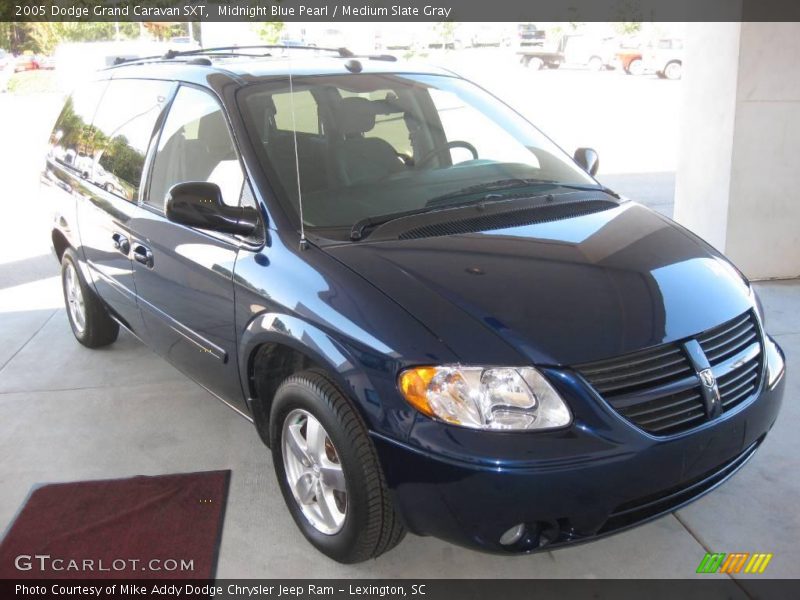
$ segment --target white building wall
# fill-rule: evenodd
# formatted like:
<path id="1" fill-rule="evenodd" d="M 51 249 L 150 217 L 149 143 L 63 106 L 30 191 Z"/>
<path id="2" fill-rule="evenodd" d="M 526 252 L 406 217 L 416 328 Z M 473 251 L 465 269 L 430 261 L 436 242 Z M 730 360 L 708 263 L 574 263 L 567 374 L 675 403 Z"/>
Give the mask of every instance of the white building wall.
<path id="1" fill-rule="evenodd" d="M 800 23 L 698 23 L 687 26 L 685 68 L 685 102 L 683 114 L 683 132 L 676 181 L 675 218 L 724 252 L 751 278 L 800 277 Z"/>

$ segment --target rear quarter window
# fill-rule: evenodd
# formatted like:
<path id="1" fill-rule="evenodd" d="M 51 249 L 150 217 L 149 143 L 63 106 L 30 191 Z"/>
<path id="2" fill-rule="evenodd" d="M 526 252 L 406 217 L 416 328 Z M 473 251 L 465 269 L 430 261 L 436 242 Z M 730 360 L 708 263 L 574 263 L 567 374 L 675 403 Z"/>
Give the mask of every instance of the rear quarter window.
<path id="1" fill-rule="evenodd" d="M 157 121 L 169 98 L 173 87 L 173 83 L 147 80 L 117 80 L 111 81 L 100 103 L 92 128 L 93 137 L 90 146 L 90 157 L 91 169 L 89 177 L 93 183 L 126 200 L 134 202 L 138 200 L 138 192 L 147 152 Z"/>
<path id="2" fill-rule="evenodd" d="M 82 176 L 87 176 L 91 161 L 87 162 L 87 157 L 90 151 L 93 136 L 91 127 L 93 119 L 101 97 L 108 82 L 93 82 L 74 92 L 67 100 L 57 120 L 50 138 L 50 150 L 49 157 L 69 169 L 77 172 Z"/>

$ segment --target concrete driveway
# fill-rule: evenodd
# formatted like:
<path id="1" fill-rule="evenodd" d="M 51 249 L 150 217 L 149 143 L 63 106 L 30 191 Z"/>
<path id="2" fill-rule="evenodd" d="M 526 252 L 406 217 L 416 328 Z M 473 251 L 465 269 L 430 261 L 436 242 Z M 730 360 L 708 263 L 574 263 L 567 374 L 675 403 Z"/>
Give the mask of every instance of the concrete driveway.
<path id="1" fill-rule="evenodd" d="M 775 555 L 764 577 L 800 577 L 800 514 L 795 505 L 800 492 L 800 440 L 795 432 L 800 361 L 800 281 L 758 284 L 766 308 L 768 328 L 786 350 L 789 371 L 786 400 L 781 418 L 752 462 L 723 487 L 687 508 L 646 525 L 596 543 L 524 557 L 506 558 L 475 553 L 434 539 L 410 536 L 394 551 L 374 561 L 357 566 L 342 566 L 317 553 L 301 536 L 284 507 L 268 454 L 250 424 L 124 333 L 112 347 L 95 352 L 81 347 L 72 337 L 62 305 L 56 260 L 49 253 L 47 215 L 36 201 L 36 176 L 46 137 L 59 106 L 58 97 L 0 97 L 0 130 L 6 132 L 0 152 L 4 183 L 11 181 L 2 197 L 0 231 L 0 528 L 7 526 L 35 483 L 220 469 L 233 470 L 218 572 L 218 577 L 486 577 L 509 578 L 544 577 L 692 577 L 705 552 L 771 552 Z M 626 185 L 649 190 L 655 206 L 669 214 L 672 178 L 668 171 L 660 177 L 641 173 L 625 179 Z"/>

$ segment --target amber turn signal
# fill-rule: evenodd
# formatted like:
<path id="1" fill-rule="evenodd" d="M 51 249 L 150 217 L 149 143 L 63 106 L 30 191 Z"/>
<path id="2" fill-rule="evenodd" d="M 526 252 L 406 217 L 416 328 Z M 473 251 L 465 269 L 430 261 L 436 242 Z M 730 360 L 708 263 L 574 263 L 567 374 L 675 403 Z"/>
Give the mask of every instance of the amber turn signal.
<path id="1" fill-rule="evenodd" d="M 434 367 L 417 367 L 401 372 L 399 379 L 399 387 L 406 400 L 419 411 L 429 416 L 434 416 L 434 413 L 427 400 L 427 388 L 437 371 Z"/>

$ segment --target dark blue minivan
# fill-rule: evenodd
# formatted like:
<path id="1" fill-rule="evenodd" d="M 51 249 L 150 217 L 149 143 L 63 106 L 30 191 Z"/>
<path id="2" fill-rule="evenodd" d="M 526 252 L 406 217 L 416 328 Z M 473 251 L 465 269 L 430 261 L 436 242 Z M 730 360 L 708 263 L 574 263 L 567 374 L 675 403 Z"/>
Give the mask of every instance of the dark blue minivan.
<path id="1" fill-rule="evenodd" d="M 345 50 L 257 47 L 203 50 L 130 61 L 102 72 L 69 97 L 51 136 L 42 192 L 55 208 L 52 242 L 61 265 L 67 314 L 76 339 L 89 348 L 111 344 L 123 326 L 253 424 L 273 455 L 275 472 L 289 510 L 304 535 L 320 551 L 341 562 L 363 561 L 394 548 L 408 531 L 498 553 L 523 553 L 591 540 L 670 512 L 714 489 L 750 460 L 776 420 L 784 387 L 782 351 L 765 332 L 761 306 L 747 279 L 717 251 L 672 221 L 597 184 L 597 154 L 585 147 L 568 156 L 521 116 L 487 92 L 448 71 L 400 63 L 387 56 L 356 56 Z"/>

